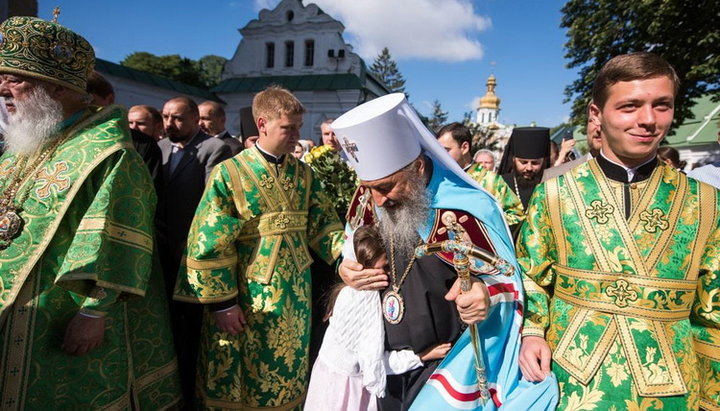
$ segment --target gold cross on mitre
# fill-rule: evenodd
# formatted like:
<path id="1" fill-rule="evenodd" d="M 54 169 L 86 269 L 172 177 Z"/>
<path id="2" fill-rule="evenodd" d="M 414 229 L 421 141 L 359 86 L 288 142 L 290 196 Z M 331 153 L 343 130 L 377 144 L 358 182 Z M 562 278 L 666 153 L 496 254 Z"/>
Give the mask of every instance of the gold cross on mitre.
<path id="1" fill-rule="evenodd" d="M 58 18 L 60 14 L 60 8 L 61 7 L 57 6 L 53 9 L 52 15 L 53 13 L 53 17 L 52 21 L 53 23 L 57 23 L 58 22 Z"/>
<path id="2" fill-rule="evenodd" d="M 353 142 L 349 141 L 348 137 L 343 137 L 343 143 L 342 145 L 343 147 L 349 155 L 351 155 L 356 162 L 360 162 L 355 154 L 358 150 L 357 145 Z"/>

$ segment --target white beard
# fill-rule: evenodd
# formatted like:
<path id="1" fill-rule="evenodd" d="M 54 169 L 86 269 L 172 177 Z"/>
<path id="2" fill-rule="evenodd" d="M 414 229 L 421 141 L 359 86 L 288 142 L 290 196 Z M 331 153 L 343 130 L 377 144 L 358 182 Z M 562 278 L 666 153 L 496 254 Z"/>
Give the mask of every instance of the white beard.
<path id="1" fill-rule="evenodd" d="M 410 259 L 419 243 L 420 236 L 417 232 L 426 222 L 430 209 L 430 200 L 427 195 L 424 176 L 414 171 L 410 171 L 408 177 L 408 185 L 409 191 L 408 196 L 392 208 L 377 207 L 378 226 L 381 236 L 389 253 L 389 240 L 393 238 L 395 251 L 398 257 L 404 259 Z"/>
<path id="2" fill-rule="evenodd" d="M 60 103 L 50 97 L 44 87 L 36 86 L 24 100 L 10 100 L 16 107 L 15 113 L 10 114 L 8 118 L 8 124 L 4 134 L 6 150 L 16 154 L 31 154 L 36 153 L 58 137 L 57 133 L 58 127 L 63 119 L 62 107 Z"/>

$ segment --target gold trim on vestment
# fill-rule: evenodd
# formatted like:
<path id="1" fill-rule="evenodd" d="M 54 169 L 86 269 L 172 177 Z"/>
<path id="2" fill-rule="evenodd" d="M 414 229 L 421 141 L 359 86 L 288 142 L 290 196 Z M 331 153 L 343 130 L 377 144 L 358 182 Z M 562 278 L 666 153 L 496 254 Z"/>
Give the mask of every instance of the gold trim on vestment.
<path id="1" fill-rule="evenodd" d="M 667 220 L 670 224 L 666 229 L 662 231 L 655 241 L 653 246 L 645 259 L 645 264 L 648 269 L 653 270 L 661 259 L 663 254 L 674 234 L 680 221 L 680 217 L 689 190 L 687 178 L 679 178 L 671 198 L 666 199 L 671 205 L 667 216 Z M 656 192 L 660 187 L 663 177 L 664 166 L 659 166 L 657 171 L 650 180 L 644 191 L 643 198 L 649 203 L 641 210 L 649 210 L 650 206 L 650 200 L 656 197 L 651 194 Z M 640 223 L 640 216 L 635 219 L 631 218 L 628 224 L 630 233 L 636 232 Z M 642 212 L 638 209 L 633 215 L 641 216 Z"/>
<path id="2" fill-rule="evenodd" d="M 238 256 L 236 251 L 232 255 L 216 258 L 199 260 L 186 256 L 186 268 L 193 270 L 214 270 L 224 268 L 235 267 L 238 262 Z"/>
<path id="3" fill-rule="evenodd" d="M 699 201 L 699 210 L 700 214 L 697 234 L 694 239 L 695 240 L 691 248 L 691 258 L 688 273 L 692 278 L 696 278 L 699 273 L 699 267 L 706 250 L 705 249 L 708 239 L 712 232 L 716 227 L 712 222 L 716 222 L 719 208 L 716 188 L 708 184 L 699 181 L 697 182 Z"/>
<path id="4" fill-rule="evenodd" d="M 264 213 L 256 220 L 257 224 L 252 223 L 245 224 L 241 232 L 237 237 L 237 241 L 242 241 L 253 240 L 265 236 L 280 235 L 293 232 L 302 232 L 307 230 L 308 218 L 307 211 L 277 211 Z"/>
<path id="5" fill-rule="evenodd" d="M 106 288 L 140 296 L 140 297 L 144 297 L 146 292 L 145 290 L 133 287 L 126 286 L 97 279 L 97 274 L 94 273 L 78 272 L 71 274 L 63 275 L 61 280 L 56 281 L 57 286 L 63 287 L 63 284 L 71 281 L 93 281 L 96 286 Z M 72 289 L 73 292 L 80 293 L 81 290 Z"/>
<path id="6" fill-rule="evenodd" d="M 80 233 L 87 231 L 93 232 L 100 231 L 105 232 L 111 240 L 133 247 L 137 248 L 148 253 L 152 254 L 153 248 L 153 238 L 145 232 L 132 227 L 116 223 L 103 216 L 93 217 L 84 217 L 78 227 L 77 232 Z"/>
<path id="7" fill-rule="evenodd" d="M 704 341 L 698 340 L 696 337 L 694 340 L 694 348 L 696 353 L 711 360 L 716 362 L 720 362 L 720 345 L 714 344 Z"/>
<path id="8" fill-rule="evenodd" d="M 6 331 L 6 338 L 2 345 L 8 354 L 1 365 L 3 376 L 1 380 L 5 382 L 0 398 L 0 403 L 4 407 L 11 403 L 10 409 L 25 409 L 25 394 L 24 390 L 27 386 L 30 371 L 28 367 L 32 364 L 28 360 L 33 344 L 38 299 L 32 297 L 40 294 L 40 285 L 39 276 L 40 266 L 30 272 L 35 275 L 30 276 L 28 282 L 22 287 L 10 309 L 15 312 L 7 316 L 7 323 L 3 326 Z"/>
<path id="9" fill-rule="evenodd" d="M 144 388 L 163 379 L 168 376 L 174 373 L 177 369 L 177 360 L 173 359 L 168 363 L 156 369 L 152 372 L 135 379 L 134 384 L 134 388 L 139 392 Z"/>
<path id="10" fill-rule="evenodd" d="M 644 396 L 664 396 L 685 395 L 688 391 L 672 349 L 672 345 L 667 335 L 666 324 L 657 321 L 637 320 L 647 323 L 648 327 L 656 337 L 657 344 L 659 349 L 658 353 L 660 357 L 659 362 L 664 360 L 667 372 L 666 378 L 661 382 L 650 382 L 646 372 L 650 372 L 643 362 L 637 349 L 626 349 L 630 347 L 636 347 L 628 317 L 615 315 L 615 321 L 618 326 L 619 335 L 622 345 L 625 349 L 626 359 L 639 395 Z M 653 378 L 660 378 L 666 374 L 658 372 Z"/>
<path id="11" fill-rule="evenodd" d="M 568 254 L 567 249 L 567 241 L 565 237 L 564 223 L 561 215 L 561 211 L 559 189 L 559 178 L 549 180 L 545 183 L 547 204 L 548 210 L 553 227 L 557 227 L 555 230 L 551 230 L 556 244 L 558 256 L 558 261 L 563 264 L 567 264 L 567 258 Z M 566 176 L 563 178 L 571 178 L 571 176 Z"/>
<path id="12" fill-rule="evenodd" d="M 625 275 L 621 273 L 606 273 L 587 270 L 573 269 L 556 264 L 555 268 L 557 277 L 554 290 L 556 297 L 576 306 L 591 310 L 643 318 L 650 320 L 665 321 L 676 321 L 687 319 L 691 310 L 697 284 L 693 281 L 683 280 L 665 279 L 654 277 L 642 277 L 634 275 Z M 607 291 L 620 282 L 626 283 L 626 288 L 635 292 L 637 297 L 633 300 L 626 300 L 626 305 L 619 305 L 618 300 Z M 661 291 L 667 295 L 666 302 L 669 308 L 654 308 L 658 304 L 648 296 Z M 578 281 L 582 281 L 583 293 L 588 293 L 584 290 L 596 290 L 593 294 L 582 297 L 575 295 L 581 291 L 576 288 Z M 681 298 L 685 297 L 683 302 L 677 303 Z"/>
<path id="13" fill-rule="evenodd" d="M 173 300 L 177 301 L 195 303 L 210 304 L 223 302 L 231 300 L 237 297 L 238 293 L 237 289 L 232 292 L 221 296 L 209 297 L 187 296 L 176 294 L 173 296 Z"/>
<path id="14" fill-rule="evenodd" d="M 575 378 L 583 384 L 587 385 L 597 372 L 615 340 L 618 334 L 616 324 L 611 315 L 607 315 L 607 325 L 600 338 L 595 344 L 592 352 L 588 353 L 587 360 L 582 364 L 574 364 L 573 361 L 578 361 L 577 354 L 568 350 L 576 345 L 575 338 L 581 328 L 594 313 L 588 310 L 577 310 L 574 314 L 563 336 L 560 340 L 553 354 L 553 358 L 558 364 Z"/>
<path id="15" fill-rule="evenodd" d="M 201 394 L 202 394 L 204 405 L 208 408 L 216 407 L 223 409 L 249 411 L 289 411 L 302 404 L 305 400 L 306 394 L 305 392 L 297 398 L 289 403 L 274 407 L 254 407 L 241 403 L 217 399 L 209 398 L 203 389 Z"/>

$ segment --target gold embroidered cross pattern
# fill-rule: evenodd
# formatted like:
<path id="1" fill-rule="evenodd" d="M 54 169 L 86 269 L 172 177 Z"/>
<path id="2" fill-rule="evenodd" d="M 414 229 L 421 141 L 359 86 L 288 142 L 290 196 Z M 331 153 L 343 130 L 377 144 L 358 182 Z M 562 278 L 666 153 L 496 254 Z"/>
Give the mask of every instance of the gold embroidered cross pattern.
<path id="1" fill-rule="evenodd" d="M 614 211 L 614 207 L 609 204 L 605 204 L 600 200 L 593 200 L 591 203 L 591 208 L 586 209 L 585 214 L 587 218 L 591 219 L 595 218 L 599 224 L 606 224 L 609 220 L 608 216 Z"/>
<path id="2" fill-rule="evenodd" d="M 260 179 L 259 183 L 261 187 L 268 189 L 272 189 L 273 186 L 275 181 L 273 177 L 269 177 L 267 174 L 263 174 Z"/>
<path id="3" fill-rule="evenodd" d="M 279 214 L 275 219 L 274 223 L 277 228 L 283 230 L 287 228 L 289 223 L 290 223 L 290 219 L 286 216 L 283 214 Z"/>
<path id="4" fill-rule="evenodd" d="M 635 302 L 638 298 L 638 294 L 626 280 L 622 279 L 617 279 L 613 285 L 606 287 L 605 294 L 614 299 L 614 304 L 618 307 L 622 308 L 627 307 L 629 302 Z"/>
<path id="5" fill-rule="evenodd" d="M 286 176 L 286 177 L 280 179 L 280 184 L 284 191 L 288 191 L 289 190 L 293 187 L 293 183 L 291 178 Z"/>
<path id="6" fill-rule="evenodd" d="M 640 213 L 640 220 L 644 222 L 644 227 L 647 232 L 651 233 L 655 233 L 658 228 L 663 231 L 669 228 L 669 224 L 662 210 L 658 208 L 654 208 L 651 213 L 646 210 Z"/>
<path id="7" fill-rule="evenodd" d="M 45 198 L 49 196 L 51 188 L 54 187 L 57 192 L 61 192 L 68 188 L 70 184 L 70 179 L 66 177 L 62 177 L 59 175 L 68 170 L 68 165 L 64 162 L 60 162 L 55 165 L 54 170 L 50 173 L 46 172 L 46 169 L 42 169 L 38 174 L 37 179 L 42 185 L 35 191 L 39 198 Z"/>

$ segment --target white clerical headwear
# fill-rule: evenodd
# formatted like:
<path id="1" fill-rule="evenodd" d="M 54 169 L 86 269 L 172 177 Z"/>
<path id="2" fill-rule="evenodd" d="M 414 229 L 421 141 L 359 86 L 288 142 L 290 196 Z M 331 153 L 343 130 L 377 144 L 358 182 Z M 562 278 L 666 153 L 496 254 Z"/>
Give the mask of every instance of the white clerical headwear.
<path id="1" fill-rule="evenodd" d="M 403 93 L 394 93 L 374 99 L 343 114 L 332 123 L 331 127 L 335 132 L 339 143 L 360 179 L 364 181 L 372 181 L 387 177 L 408 165 L 423 152 L 471 186 L 481 187 L 461 169 L 457 163 L 436 140 L 436 136 L 423 124 L 414 110 L 407 101 Z"/>
<path id="2" fill-rule="evenodd" d="M 418 131 L 406 117 L 406 107 L 414 114 L 407 102 L 403 93 L 395 93 L 372 100 L 353 109 L 342 115 L 331 124 L 340 145 L 346 154 L 349 163 L 355 170 L 360 180 L 371 181 L 386 177 L 408 165 L 420 155 L 421 149 Z"/>

